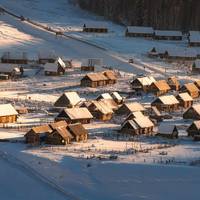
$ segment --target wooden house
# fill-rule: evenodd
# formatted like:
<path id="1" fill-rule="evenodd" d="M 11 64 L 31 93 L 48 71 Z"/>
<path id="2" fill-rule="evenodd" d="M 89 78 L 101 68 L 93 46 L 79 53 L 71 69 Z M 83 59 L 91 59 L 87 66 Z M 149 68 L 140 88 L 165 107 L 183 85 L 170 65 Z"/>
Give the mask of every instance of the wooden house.
<path id="1" fill-rule="evenodd" d="M 112 91 L 111 96 L 115 102 L 119 105 L 123 103 L 124 102 L 124 98 L 117 92 L 113 92 Z"/>
<path id="2" fill-rule="evenodd" d="M 94 88 L 102 86 L 105 86 L 107 84 L 108 78 L 104 75 L 101 73 L 90 73 L 86 75 L 81 79 L 81 86 L 86 87 L 90 87 Z"/>
<path id="3" fill-rule="evenodd" d="M 193 104 L 193 98 L 186 92 L 184 93 L 179 93 L 176 97 L 179 102 L 179 106 L 184 108 L 188 108 L 192 106 Z"/>
<path id="4" fill-rule="evenodd" d="M 119 106 L 118 105 L 113 99 L 101 99 L 100 101 L 104 102 L 106 105 L 114 111 L 118 110 Z"/>
<path id="5" fill-rule="evenodd" d="M 82 124 L 78 123 L 74 124 L 67 125 L 69 126 L 67 128 L 68 130 L 74 138 L 74 139 L 76 142 L 87 141 L 88 137 L 88 132 L 84 127 Z"/>
<path id="6" fill-rule="evenodd" d="M 128 120 L 124 122 L 121 127 L 120 132 L 124 134 L 133 135 L 131 136 L 138 135 L 139 135 L 139 126 L 132 120 Z"/>
<path id="7" fill-rule="evenodd" d="M 103 75 L 107 77 L 107 81 L 105 82 L 109 85 L 110 84 L 115 84 L 117 81 L 117 77 L 115 72 L 111 70 L 106 70 L 108 71 L 104 71 L 103 74 Z"/>
<path id="8" fill-rule="evenodd" d="M 193 105 L 189 108 L 189 109 L 184 112 L 183 117 L 185 119 L 189 119 L 200 120 L 200 104 L 195 104 Z"/>
<path id="9" fill-rule="evenodd" d="M 71 143 L 72 139 L 74 138 L 70 132 L 68 131 L 66 127 L 58 127 L 54 129 L 51 133 L 47 135 L 47 137 L 45 141 L 47 144 L 58 145 L 65 145 Z"/>
<path id="10" fill-rule="evenodd" d="M 155 30 L 154 35 L 154 39 L 157 40 L 182 40 L 182 32 L 180 31 L 162 30 Z"/>
<path id="11" fill-rule="evenodd" d="M 106 24 L 102 23 L 88 23 L 88 22 L 84 24 L 83 27 L 83 32 L 92 33 L 108 33 L 108 28 Z"/>
<path id="12" fill-rule="evenodd" d="M 127 37 L 146 37 L 150 38 L 148 37 L 153 37 L 154 31 L 152 27 L 148 27 L 136 26 L 129 26 L 126 28 L 125 35 Z"/>
<path id="13" fill-rule="evenodd" d="M 38 57 L 38 62 L 39 64 L 54 63 L 56 62 L 57 57 L 54 52 L 50 52 L 42 51 L 44 52 L 39 52 Z"/>
<path id="14" fill-rule="evenodd" d="M 176 78 L 178 77 L 173 76 L 171 77 L 169 77 L 167 81 L 168 85 L 170 86 L 171 90 L 178 91 L 179 91 L 180 87 L 180 83 L 178 79 Z"/>
<path id="15" fill-rule="evenodd" d="M 164 95 L 166 96 L 161 96 L 155 99 L 151 104 L 151 106 L 155 106 L 159 111 L 172 112 L 178 110 L 179 106 L 179 102 L 176 98 L 175 96 L 171 95 Z"/>
<path id="16" fill-rule="evenodd" d="M 90 123 L 91 119 L 93 119 L 93 116 L 92 115 L 87 108 L 65 108 L 67 109 L 63 109 L 58 115 L 55 120 L 58 121 L 64 120 L 69 124 L 77 123 L 81 123 L 85 124 Z"/>
<path id="17" fill-rule="evenodd" d="M 149 92 L 150 92 L 157 96 L 160 96 L 169 92 L 171 88 L 170 87 L 166 81 L 164 80 L 158 80 L 160 81 L 153 82 L 149 88 Z"/>
<path id="18" fill-rule="evenodd" d="M 67 122 L 63 120 L 63 121 L 54 122 L 49 124 L 49 125 L 53 131 L 54 130 L 57 128 L 66 128 L 68 126 Z"/>
<path id="19" fill-rule="evenodd" d="M 27 132 L 24 137 L 25 137 L 25 139 L 26 143 L 36 145 L 42 144 L 41 143 L 46 141 L 47 136 L 52 132 L 52 129 L 47 125 L 44 125 L 40 126 L 34 127 Z"/>
<path id="20" fill-rule="evenodd" d="M 194 100 L 194 98 L 198 98 L 199 96 L 199 90 L 195 84 L 193 83 L 186 83 L 188 84 L 184 84 L 180 89 L 180 92 L 187 92 Z"/>
<path id="21" fill-rule="evenodd" d="M 200 120 L 197 120 L 193 121 L 193 122 L 187 129 L 188 136 L 190 136 L 194 137 L 196 135 L 200 136 Z"/>
<path id="22" fill-rule="evenodd" d="M 23 74 L 22 73 L 19 66 L 15 64 L 4 63 L 0 63 L 0 74 L 8 75 L 9 78 L 14 78 L 19 77 Z"/>
<path id="23" fill-rule="evenodd" d="M 189 43 L 189 46 L 194 47 L 199 47 L 200 45 L 200 32 L 198 31 L 191 31 L 190 30 L 188 39 Z"/>
<path id="24" fill-rule="evenodd" d="M 112 118 L 113 114 L 113 110 L 103 101 L 92 101 L 88 108 L 88 109 L 94 117 L 94 118 L 104 121 L 110 120 Z"/>
<path id="25" fill-rule="evenodd" d="M 149 117 L 151 118 L 149 119 L 156 120 L 158 122 L 162 121 L 163 120 L 163 116 L 159 110 L 158 111 L 157 107 L 153 106 L 151 106 L 147 108 L 147 112 Z"/>
<path id="26" fill-rule="evenodd" d="M 133 120 L 137 125 L 139 128 L 139 134 L 152 134 L 153 132 L 154 125 L 153 122 L 148 118 L 150 117 L 148 117 L 144 116 L 146 117 L 139 117 L 133 118 Z"/>
<path id="27" fill-rule="evenodd" d="M 197 59 L 197 60 L 193 62 L 192 67 L 192 72 L 196 73 L 200 73 L 200 59 Z"/>
<path id="28" fill-rule="evenodd" d="M 150 87 L 152 83 L 156 82 L 157 81 L 153 78 L 155 77 L 149 76 L 148 77 L 146 76 L 144 77 L 138 77 L 134 78 L 132 82 L 131 81 L 131 85 L 132 89 L 136 91 L 137 92 L 141 92 L 141 91 L 146 93 L 147 92 L 149 91 L 149 87 Z"/>
<path id="29" fill-rule="evenodd" d="M 57 100 L 54 104 L 55 107 L 63 107 L 72 108 L 78 105 L 81 101 L 81 99 L 77 93 L 78 92 L 66 92 L 62 94 Z"/>
<path id="30" fill-rule="evenodd" d="M 159 127 L 158 126 L 158 131 L 156 135 L 159 136 L 167 138 L 172 139 L 178 138 L 178 130 L 176 126 L 176 125 L 169 124 L 165 123 L 161 123 Z"/>
<path id="31" fill-rule="evenodd" d="M 139 103 L 135 102 L 130 102 L 132 103 L 126 103 L 122 104 L 122 107 L 121 105 L 117 111 L 117 114 L 123 115 L 127 115 L 127 117 L 130 113 L 140 111 L 143 113 L 144 113 L 146 109 Z"/>
<path id="32" fill-rule="evenodd" d="M 3 54 L 1 58 L 1 62 L 4 63 L 19 64 L 28 64 L 28 58 L 27 53 L 23 52 L 7 52 L 3 53 Z"/>
<path id="33" fill-rule="evenodd" d="M 15 109 L 11 104 L 0 104 L 0 123 L 15 123 L 17 120 L 18 113 Z"/>

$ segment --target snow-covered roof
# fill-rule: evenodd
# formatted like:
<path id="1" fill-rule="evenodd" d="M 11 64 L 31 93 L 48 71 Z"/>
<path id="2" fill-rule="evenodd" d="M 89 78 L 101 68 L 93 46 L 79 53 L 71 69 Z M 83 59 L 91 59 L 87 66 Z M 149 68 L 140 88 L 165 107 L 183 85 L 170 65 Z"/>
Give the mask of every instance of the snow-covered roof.
<path id="1" fill-rule="evenodd" d="M 27 60 L 28 58 L 27 57 L 27 53 L 25 52 L 4 52 L 2 56 L 3 59 L 7 59 L 22 60 Z"/>
<path id="2" fill-rule="evenodd" d="M 182 93 L 178 94 L 178 98 L 179 97 L 184 101 L 193 101 L 193 98 L 186 92 L 184 93 Z"/>
<path id="3" fill-rule="evenodd" d="M 101 73 L 90 73 L 86 75 L 90 80 L 95 81 L 100 81 L 104 80 L 104 81 L 109 79 L 104 75 Z"/>
<path id="4" fill-rule="evenodd" d="M 114 113 L 113 112 L 113 110 L 103 101 L 92 101 L 92 103 L 96 108 L 97 110 L 104 114 Z"/>
<path id="5" fill-rule="evenodd" d="M 148 118 L 150 117 L 148 117 L 144 116 L 146 117 L 142 117 L 134 118 L 133 120 L 140 128 L 144 128 L 153 127 L 154 125 L 150 119 Z"/>
<path id="6" fill-rule="evenodd" d="M 193 83 L 188 83 L 186 84 L 185 84 L 182 86 L 188 90 L 186 91 L 193 92 L 199 91 L 198 87 Z"/>
<path id="7" fill-rule="evenodd" d="M 113 99 L 111 95 L 108 93 L 104 93 L 100 95 L 98 95 L 100 96 L 96 98 L 98 99 Z"/>
<path id="8" fill-rule="evenodd" d="M 111 96 L 115 99 L 119 100 L 123 100 L 123 97 L 121 96 L 120 95 L 118 92 L 112 92 Z"/>
<path id="9" fill-rule="evenodd" d="M 0 116 L 2 117 L 3 116 L 18 115 L 18 113 L 15 109 L 11 104 L 1 104 L 0 107 Z"/>
<path id="10" fill-rule="evenodd" d="M 154 32 L 153 28 L 151 27 L 136 26 L 128 26 L 127 29 L 129 33 L 140 33 L 153 34 Z"/>
<path id="11" fill-rule="evenodd" d="M 108 27 L 106 23 L 102 22 L 95 21 L 97 22 L 90 22 L 84 23 L 85 27 L 88 28 L 103 28 L 107 29 Z"/>
<path id="12" fill-rule="evenodd" d="M 81 100 L 81 99 L 77 93 L 78 92 L 65 92 L 64 94 L 67 99 L 69 100 L 70 104 L 74 106 L 78 104 Z"/>
<path id="13" fill-rule="evenodd" d="M 182 36 L 182 32 L 180 31 L 165 30 L 155 30 L 155 35 L 158 36 L 179 36 L 177 37 Z"/>
<path id="14" fill-rule="evenodd" d="M 131 103 L 126 103 L 125 106 L 132 112 L 140 111 L 144 111 L 146 109 L 143 107 L 144 106 L 137 102 L 133 102 Z"/>
<path id="15" fill-rule="evenodd" d="M 200 43 L 200 31 L 190 31 L 189 34 L 190 35 L 189 38 L 190 42 L 195 43 Z"/>
<path id="16" fill-rule="evenodd" d="M 152 83 L 154 83 L 154 84 L 157 88 L 157 89 L 161 91 L 166 90 L 170 90 L 170 87 L 166 81 L 167 80 L 160 80 Z"/>
<path id="17" fill-rule="evenodd" d="M 166 105 L 170 105 L 179 104 L 179 102 L 176 98 L 175 96 L 171 95 L 167 95 L 159 97 L 158 97 L 162 103 Z"/>
<path id="18" fill-rule="evenodd" d="M 153 78 L 155 77 L 149 76 L 147 77 L 138 77 L 137 80 L 144 86 L 149 86 L 154 82 L 155 82 L 157 81 Z"/>
<path id="19" fill-rule="evenodd" d="M 174 130 L 176 127 L 176 126 L 171 124 L 165 123 L 161 123 L 159 127 L 158 128 L 158 133 L 163 134 L 172 134 Z"/>
<path id="20" fill-rule="evenodd" d="M 19 72 L 20 72 L 20 70 L 18 66 L 13 64 L 10 64 L 0 63 L 0 72 L 7 73 L 14 72 L 12 71 Z"/>
<path id="21" fill-rule="evenodd" d="M 58 65 L 55 63 L 46 63 L 44 66 L 44 71 L 53 72 L 57 72 L 58 70 Z"/>
<path id="22" fill-rule="evenodd" d="M 135 111 L 137 112 L 133 112 L 128 115 L 127 119 L 130 119 L 131 115 L 134 119 L 135 118 L 145 117 L 141 111 Z"/>
<path id="23" fill-rule="evenodd" d="M 59 57 L 56 62 L 58 64 L 64 69 L 66 68 L 66 65 L 63 60 Z"/>
<path id="24" fill-rule="evenodd" d="M 69 118 L 73 120 L 74 119 L 92 119 L 93 117 L 92 115 L 87 108 L 66 108 L 68 109 L 64 109 L 65 113 L 69 116 Z"/>
<path id="25" fill-rule="evenodd" d="M 191 107 L 194 109 L 199 115 L 200 113 L 200 104 L 196 104 Z"/>
<path id="26" fill-rule="evenodd" d="M 52 130 L 49 125 L 40 125 L 42 126 L 37 126 L 32 128 L 31 130 L 35 132 L 33 133 L 40 134 L 47 133 L 51 133 L 52 131 Z"/>
<path id="27" fill-rule="evenodd" d="M 119 109 L 118 108 L 118 106 L 116 102 L 112 99 L 102 99 L 99 101 L 103 101 L 107 106 L 113 110 Z"/>

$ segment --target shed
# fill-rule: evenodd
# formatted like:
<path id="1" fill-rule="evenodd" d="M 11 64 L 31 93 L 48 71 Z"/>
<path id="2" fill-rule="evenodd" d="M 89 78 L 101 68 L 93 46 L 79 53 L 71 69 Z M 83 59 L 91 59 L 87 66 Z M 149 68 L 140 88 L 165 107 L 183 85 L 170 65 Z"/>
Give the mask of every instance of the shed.
<path id="1" fill-rule="evenodd" d="M 74 124 L 70 124 L 67 128 L 68 130 L 74 138 L 74 139 L 76 142 L 85 141 L 88 139 L 88 132 L 84 127 L 82 124 L 78 123 Z"/>
<path id="2" fill-rule="evenodd" d="M 90 74 L 86 74 L 81 80 L 81 86 L 86 87 L 90 87 L 94 88 L 102 86 L 105 86 L 107 84 L 108 78 L 104 75 L 101 73 L 88 73 Z"/>
<path id="3" fill-rule="evenodd" d="M 83 32 L 96 33 L 108 33 L 108 28 L 106 24 L 104 23 L 97 22 L 93 23 L 88 22 L 84 24 L 83 27 Z"/>
<path id="4" fill-rule="evenodd" d="M 179 91 L 180 87 L 180 83 L 178 79 L 176 78 L 178 77 L 173 76 L 171 77 L 169 77 L 167 81 L 169 86 L 170 86 L 171 89 L 175 91 Z"/>
<path id="5" fill-rule="evenodd" d="M 165 123 L 161 123 L 159 127 L 158 126 L 158 131 L 156 135 L 159 136 L 171 139 L 178 138 L 178 130 L 176 126 L 176 125 L 169 124 Z"/>
<path id="6" fill-rule="evenodd" d="M 184 112 L 183 117 L 185 119 L 189 119 L 200 120 L 200 104 L 195 104 L 193 105 L 189 108 L 189 109 Z"/>
<path id="7" fill-rule="evenodd" d="M 149 90 L 149 92 L 153 93 L 157 96 L 159 96 L 165 94 L 169 92 L 171 88 L 170 87 L 166 81 L 167 80 L 158 80 L 160 81 L 153 82 L 150 87 Z"/>
<path id="8" fill-rule="evenodd" d="M 132 120 L 128 120 L 124 122 L 121 127 L 120 132 L 124 134 L 133 135 L 133 136 L 135 135 L 139 135 L 139 126 Z"/>
<path id="9" fill-rule="evenodd" d="M 181 92 L 187 92 L 194 100 L 194 98 L 198 98 L 199 96 L 199 90 L 195 84 L 193 83 L 186 83 L 188 84 L 184 84 L 180 89 Z"/>
<path id="10" fill-rule="evenodd" d="M 129 26 L 126 28 L 125 35 L 127 37 L 153 37 L 154 31 L 152 27 L 136 26 Z"/>
<path id="11" fill-rule="evenodd" d="M 159 40 L 182 40 L 182 33 L 181 31 L 167 30 L 155 30 L 154 35 L 154 39 Z"/>
<path id="12" fill-rule="evenodd" d="M 155 77 L 149 76 L 145 76 L 143 77 L 138 77 L 134 78 L 132 82 L 131 81 L 131 85 L 132 89 L 138 92 L 139 91 L 147 92 L 149 91 L 149 87 L 150 87 L 152 83 L 156 82 L 157 81 L 153 78 Z"/>
<path id="13" fill-rule="evenodd" d="M 197 47 L 200 46 L 200 31 L 190 31 L 189 34 L 189 39 L 188 37 L 189 42 L 189 46 L 195 47 L 196 45 Z"/>
<path id="14" fill-rule="evenodd" d="M 144 113 L 146 109 L 141 104 L 137 102 L 132 102 L 130 103 L 125 103 L 120 107 L 119 108 L 117 111 L 117 114 L 126 115 L 128 115 L 133 112 L 142 111 L 140 112 Z"/>
<path id="15" fill-rule="evenodd" d="M 65 107 L 70 108 L 74 107 L 80 103 L 81 102 L 81 98 L 79 96 L 77 92 L 66 92 L 62 94 L 57 100 L 54 104 L 55 107 Z"/>
<path id="16" fill-rule="evenodd" d="M 18 113 L 15 109 L 11 104 L 0 104 L 0 123 L 13 123 L 17 121 L 17 117 Z"/>
<path id="17" fill-rule="evenodd" d="M 175 96 L 171 95 L 164 95 L 166 96 L 161 96 L 155 99 L 151 104 L 151 106 L 154 106 L 160 111 L 170 112 L 175 111 L 179 108 L 179 102 L 176 98 Z"/>
<path id="18" fill-rule="evenodd" d="M 77 123 L 81 123 L 85 124 L 90 123 L 91 119 L 93 119 L 93 116 L 92 115 L 87 108 L 67 108 L 65 109 L 64 109 L 60 112 L 56 118 L 56 121 L 64 120 L 68 123 L 70 124 Z"/>
<path id="19" fill-rule="evenodd" d="M 46 141 L 47 136 L 52 132 L 52 129 L 47 125 L 42 125 L 40 126 L 34 127 L 27 132 L 24 137 L 25 137 L 26 143 L 36 145 L 42 144 L 41 143 Z"/>
<path id="20" fill-rule="evenodd" d="M 183 107 L 184 108 L 188 108 L 192 106 L 193 104 L 193 98 L 186 92 L 184 93 L 179 93 L 176 97 L 179 102 L 179 106 Z"/>
<path id="21" fill-rule="evenodd" d="M 111 119 L 113 115 L 113 110 L 103 101 L 92 101 L 88 108 L 88 109 L 92 114 L 95 118 L 103 121 L 106 121 Z"/>
<path id="22" fill-rule="evenodd" d="M 190 136 L 194 137 L 196 135 L 200 136 L 200 120 L 197 120 L 193 121 L 193 122 L 187 129 L 188 136 Z"/>

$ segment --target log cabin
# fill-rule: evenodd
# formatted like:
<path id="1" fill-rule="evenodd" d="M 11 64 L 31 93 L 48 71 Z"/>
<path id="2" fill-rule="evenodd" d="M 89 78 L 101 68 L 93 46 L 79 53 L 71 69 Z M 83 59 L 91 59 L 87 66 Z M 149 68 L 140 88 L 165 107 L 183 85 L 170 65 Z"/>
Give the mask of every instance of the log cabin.
<path id="1" fill-rule="evenodd" d="M 186 92 L 184 93 L 179 93 L 176 97 L 176 98 L 179 102 L 179 106 L 184 108 L 188 108 L 192 106 L 193 104 L 193 98 Z"/>
<path id="2" fill-rule="evenodd" d="M 186 83 L 188 84 L 184 84 L 180 89 L 180 92 L 186 92 L 194 99 L 199 97 L 199 90 L 195 84 L 193 83 Z"/>
<path id="3" fill-rule="evenodd" d="M 110 85 L 115 84 L 117 83 L 117 76 L 115 72 L 111 70 L 106 70 L 108 71 L 105 71 L 104 70 L 103 75 L 107 77 L 106 85 L 107 84 L 109 85 L 112 84 Z"/>
<path id="4" fill-rule="evenodd" d="M 169 92 L 171 88 L 170 87 L 166 81 L 167 80 L 158 80 L 160 81 L 153 82 L 149 88 L 149 92 L 154 94 L 156 96 L 160 96 Z"/>
<path id="5" fill-rule="evenodd" d="M 15 123 L 17 120 L 18 113 L 15 109 L 11 104 L 0 104 L 0 123 L 6 124 L 7 123 Z"/>
<path id="6" fill-rule="evenodd" d="M 122 134 L 136 136 L 134 135 L 139 135 L 139 126 L 132 120 L 128 120 L 124 122 L 121 127 L 120 131 Z"/>
<path id="7" fill-rule="evenodd" d="M 167 80 L 168 85 L 170 86 L 171 90 L 178 91 L 180 90 L 180 83 L 178 79 L 176 78 L 178 77 L 173 76 L 171 78 L 170 76 Z"/>

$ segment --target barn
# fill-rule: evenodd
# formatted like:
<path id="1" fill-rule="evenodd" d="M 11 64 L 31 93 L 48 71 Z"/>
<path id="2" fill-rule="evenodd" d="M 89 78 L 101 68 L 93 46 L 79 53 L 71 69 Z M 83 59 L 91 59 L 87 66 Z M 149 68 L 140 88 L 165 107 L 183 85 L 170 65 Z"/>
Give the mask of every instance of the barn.
<path id="1" fill-rule="evenodd" d="M 167 80 L 168 85 L 170 86 L 171 90 L 178 91 L 179 91 L 180 87 L 180 83 L 178 79 L 176 78 L 178 77 L 173 76 L 171 78 L 170 76 Z"/>
<path id="2" fill-rule="evenodd" d="M 185 119 L 189 119 L 200 120 L 200 104 L 195 104 L 193 105 L 189 108 L 189 109 L 184 112 L 183 117 Z"/>
<path id="3" fill-rule="evenodd" d="M 90 122 L 93 118 L 92 114 L 91 114 L 87 108 L 65 108 L 67 109 L 63 109 L 58 115 L 55 120 L 58 121 L 64 120 L 68 123 L 70 124 L 77 123 L 81 123 L 85 124 L 90 123 Z"/>
<path id="4" fill-rule="evenodd" d="M 98 22 L 94 23 L 88 23 L 88 22 L 84 24 L 83 27 L 83 32 L 92 33 L 108 33 L 108 28 L 106 24 L 104 23 L 96 23 Z"/>
<path id="5" fill-rule="evenodd" d="M 193 83 L 186 83 L 188 84 L 184 84 L 180 89 L 180 92 L 187 92 L 194 100 L 194 98 L 198 98 L 199 96 L 199 90 L 195 84 Z"/>
<path id="6" fill-rule="evenodd" d="M 184 108 L 188 108 L 192 106 L 193 104 L 193 98 L 186 92 L 184 93 L 179 93 L 176 97 L 179 102 L 179 106 Z"/>
<path id="7" fill-rule="evenodd" d="M 27 53 L 23 52 L 4 52 L 1 58 L 1 62 L 4 63 L 19 64 L 28 64 L 28 58 Z"/>
<path id="8" fill-rule="evenodd" d="M 153 37 L 154 33 L 154 31 L 152 27 L 135 26 L 129 26 L 126 28 L 125 35 L 127 37 L 146 37 L 150 38 L 148 37 Z"/>
<path id="9" fill-rule="evenodd" d="M 164 137 L 170 139 L 178 138 L 178 130 L 176 126 L 176 125 L 169 124 L 165 123 L 161 123 L 159 127 L 158 126 L 158 131 L 156 135 L 159 136 Z"/>
<path id="10" fill-rule="evenodd" d="M 166 81 L 167 80 L 158 80 L 160 81 L 153 82 L 149 88 L 149 92 L 150 92 L 157 96 L 160 96 L 169 92 L 171 88 L 170 87 Z"/>
<path id="11" fill-rule="evenodd" d="M 106 121 L 111 119 L 113 115 L 113 110 L 103 101 L 92 101 L 88 108 L 88 109 L 95 118 L 103 121 Z"/>
<path id="12" fill-rule="evenodd" d="M 86 74 L 81 80 L 81 86 L 86 87 L 90 87 L 94 88 L 102 86 L 105 86 L 107 84 L 108 78 L 104 75 L 101 73 L 88 73 L 90 74 Z"/>
<path id="13" fill-rule="evenodd" d="M 132 89 L 136 91 L 137 92 L 141 92 L 141 91 L 146 93 L 147 92 L 149 91 L 149 88 L 153 82 L 155 82 L 157 81 L 153 78 L 155 77 L 150 76 L 146 76 L 144 77 L 138 77 L 134 78 L 134 79 L 131 83 L 131 85 Z"/>
<path id="14" fill-rule="evenodd" d="M 17 120 L 18 113 L 15 109 L 11 104 L 0 104 L 0 123 L 15 123 Z"/>
<path id="15" fill-rule="evenodd" d="M 135 136 L 133 135 L 139 135 L 139 126 L 132 120 L 128 120 L 124 122 L 121 127 L 120 132 L 123 134 Z"/>
<path id="16" fill-rule="evenodd" d="M 164 30 L 155 30 L 154 35 L 154 39 L 157 40 L 182 40 L 182 32 L 180 31 Z"/>
<path id="17" fill-rule="evenodd" d="M 190 30 L 188 39 L 189 43 L 189 46 L 194 47 L 199 47 L 200 45 L 200 32 L 198 31 L 191 31 Z"/>
<path id="18" fill-rule="evenodd" d="M 187 129 L 188 136 L 190 136 L 194 137 L 196 135 L 200 136 L 200 120 L 197 120 L 193 121 L 193 122 Z"/>
<path id="19" fill-rule="evenodd" d="M 166 96 L 161 96 L 155 99 L 151 104 L 151 106 L 155 106 L 159 111 L 172 112 L 178 110 L 179 106 L 179 102 L 176 98 L 175 96 L 171 95 L 164 95 Z"/>
<path id="20" fill-rule="evenodd" d="M 82 142 L 80 141 L 84 142 L 87 141 L 88 137 L 88 132 L 84 127 L 82 124 L 78 123 L 74 124 L 72 124 L 68 125 L 67 129 L 71 134 L 76 142 Z"/>
<path id="21" fill-rule="evenodd" d="M 81 102 L 81 98 L 79 96 L 77 92 L 66 92 L 62 94 L 57 100 L 54 104 L 55 107 L 64 107 L 71 108 L 76 106 Z"/>
<path id="22" fill-rule="evenodd" d="M 43 142 L 45 142 L 47 137 L 52 131 L 53 130 L 49 127 L 51 126 L 46 125 L 42 125 L 40 126 L 34 127 L 27 132 L 24 137 L 25 137 L 25 139 L 26 143 L 34 145 L 38 145 L 42 143 Z"/>

